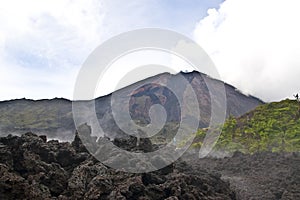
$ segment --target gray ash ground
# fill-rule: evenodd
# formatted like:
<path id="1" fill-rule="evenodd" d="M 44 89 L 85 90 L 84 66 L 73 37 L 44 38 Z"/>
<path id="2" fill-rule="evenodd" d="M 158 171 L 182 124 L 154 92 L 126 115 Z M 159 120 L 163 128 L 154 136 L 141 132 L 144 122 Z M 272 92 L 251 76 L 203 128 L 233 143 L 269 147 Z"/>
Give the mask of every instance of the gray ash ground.
<path id="1" fill-rule="evenodd" d="M 248 199 L 267 200 L 286 199 L 300 200 L 300 153 L 280 153 L 262 152 L 251 155 L 247 155 L 237 152 L 232 157 L 218 158 L 212 158 L 196 159 L 196 155 L 186 155 L 185 159 L 194 170 L 200 169 L 204 169 L 211 173 L 217 173 L 221 174 L 221 179 L 230 183 L 230 188 L 236 193 L 236 199 Z"/>
<path id="2" fill-rule="evenodd" d="M 21 136 L 9 136 L 0 138 L 0 199 L 59 199 L 63 200 L 72 199 L 138 199 L 142 200 L 161 199 L 175 200 L 187 199 L 267 199 L 300 199 L 300 157 L 296 154 L 279 154 L 265 153 L 250 155 L 234 154 L 232 158 L 216 159 L 212 158 L 198 159 L 195 154 L 187 154 L 181 159 L 163 169 L 151 173 L 137 174 L 128 173 L 109 168 L 92 157 L 86 150 L 77 136 L 72 143 L 60 143 L 54 140 L 50 141 L 44 136 L 38 136 L 32 133 L 28 133 Z M 118 145 L 130 145 L 134 148 L 135 140 L 125 140 Z M 150 150 L 149 142 L 145 142 L 145 150 Z"/>

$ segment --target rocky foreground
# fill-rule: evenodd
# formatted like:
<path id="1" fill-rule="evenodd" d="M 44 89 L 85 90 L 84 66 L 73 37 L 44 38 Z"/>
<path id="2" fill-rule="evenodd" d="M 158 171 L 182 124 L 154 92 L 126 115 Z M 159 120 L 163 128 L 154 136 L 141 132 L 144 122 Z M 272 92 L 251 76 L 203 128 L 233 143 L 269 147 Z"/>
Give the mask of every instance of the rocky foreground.
<path id="1" fill-rule="evenodd" d="M 184 162 L 179 161 L 173 165 L 153 173 L 141 174 L 132 174 L 115 170 L 105 166 L 91 156 L 80 143 L 78 136 L 73 143 L 60 143 L 54 140 L 48 141 L 45 136 L 38 136 L 32 133 L 28 133 L 20 137 L 16 136 L 9 136 L 0 138 L 0 199 L 59 199 L 63 200 L 68 199 L 138 199 L 142 200 L 159 199 L 187 199 L 235 199 L 235 195 L 226 182 L 221 180 L 219 176 L 207 173 L 205 170 L 200 170 L 194 171 Z"/>
<path id="2" fill-rule="evenodd" d="M 72 143 L 63 143 L 53 140 L 47 141 L 46 136 L 38 136 L 32 133 L 28 133 L 21 136 L 9 136 L 0 138 L 0 199 L 99 199 L 138 199 L 142 200 L 159 199 L 167 199 L 171 200 L 182 199 L 217 199 L 221 200 L 228 199 L 300 199 L 300 156 L 296 154 L 281 154 L 263 153 L 250 156 L 237 153 L 230 158 L 218 159 L 214 158 L 196 159 L 196 154 L 186 154 L 184 158 L 170 166 L 152 173 L 138 174 L 131 174 L 109 168 L 92 157 L 86 150 L 77 135 Z M 136 141 L 119 140 L 119 145 L 132 143 Z M 149 142 L 144 148 L 149 150 Z"/>

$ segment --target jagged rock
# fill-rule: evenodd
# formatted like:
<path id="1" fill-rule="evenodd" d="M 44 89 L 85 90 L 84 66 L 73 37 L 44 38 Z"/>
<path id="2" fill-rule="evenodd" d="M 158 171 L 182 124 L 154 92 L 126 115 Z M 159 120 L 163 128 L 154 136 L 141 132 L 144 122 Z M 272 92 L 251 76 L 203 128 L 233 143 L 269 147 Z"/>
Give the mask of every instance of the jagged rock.
<path id="1" fill-rule="evenodd" d="M 115 138 L 113 141 L 114 145 L 115 145 L 122 149 L 129 151 L 133 151 L 137 146 L 137 138 L 132 136 L 129 136 L 125 137 Z"/>
<path id="2" fill-rule="evenodd" d="M 138 151 L 145 152 L 145 153 L 153 151 L 153 148 L 151 140 L 148 138 L 140 138 L 138 141 L 137 137 L 131 136 L 125 136 L 123 137 L 119 137 L 114 139 L 113 142 L 114 145 L 118 146 L 118 147 L 128 151 Z"/>
<path id="3" fill-rule="evenodd" d="M 68 189 L 71 194 L 75 197 L 79 199 L 83 198 L 84 194 L 85 194 L 88 183 L 92 180 L 92 178 L 98 175 L 100 176 L 105 174 L 108 173 L 108 169 L 104 165 L 100 163 L 96 163 L 91 160 L 87 160 L 87 161 L 83 163 L 79 166 L 74 169 L 68 181 Z"/>
<path id="4" fill-rule="evenodd" d="M 74 139 L 72 143 L 71 144 L 73 148 L 74 148 L 77 153 L 82 152 L 88 152 L 88 151 L 84 145 L 82 143 L 81 139 L 80 139 L 78 131 L 76 131 Z"/>
<path id="5" fill-rule="evenodd" d="M 26 187 L 28 187 L 28 184 L 26 184 L 26 179 L 14 173 L 9 172 L 9 167 L 3 164 L 0 164 L 0 198 L 3 199 L 17 199 L 21 197 L 22 197 L 25 192 Z"/>
<path id="6" fill-rule="evenodd" d="M 170 165 L 162 169 L 155 172 L 143 174 L 133 174 L 127 173 L 107 167 L 83 150 L 80 136 L 71 144 L 66 142 L 62 143 L 54 140 L 47 141 L 47 138 L 38 136 L 32 133 L 26 133 L 20 137 L 10 136 L 4 138 L 0 138 L 0 199 L 53 199 L 62 200 L 85 199 L 117 199 L 121 200 L 132 199 L 147 200 L 168 198 L 176 200 L 176 195 L 178 199 L 195 198 L 215 198 L 230 199 L 234 194 L 229 188 L 229 186 L 219 178 L 204 173 L 200 176 L 196 176 L 186 171 L 180 171 L 181 168 L 176 169 L 175 165 Z M 125 138 L 118 140 L 114 140 L 121 146 L 132 151 L 146 151 L 152 149 L 150 141 L 140 142 L 140 150 L 134 138 Z M 134 167 L 144 164 L 142 163 L 136 163 L 134 159 L 126 157 L 124 162 L 132 162 Z M 112 161 L 121 154 L 112 153 L 107 155 L 112 157 Z M 159 160 L 163 163 L 163 158 L 153 158 Z M 107 141 L 109 140 L 105 139 L 99 141 Z"/>
<path id="7" fill-rule="evenodd" d="M 138 197 L 143 196 L 145 190 L 145 186 L 141 184 L 137 183 L 134 183 L 129 186 L 129 190 L 132 194 L 133 197 L 137 199 Z"/>
<path id="8" fill-rule="evenodd" d="M 110 194 L 114 188 L 113 183 L 111 179 L 107 179 L 107 177 L 99 176 L 95 176 L 88 185 L 87 187 L 87 191 L 85 194 L 85 199 L 100 199 L 101 196 L 102 200 L 104 198 Z"/>
<path id="9" fill-rule="evenodd" d="M 9 147 L 6 145 L 1 144 L 0 147 L 0 163 L 2 163 L 8 166 L 12 167 L 13 165 L 13 156 L 11 152 Z"/>
<path id="10" fill-rule="evenodd" d="M 45 135 L 41 135 L 39 136 L 43 141 L 45 144 L 47 141 L 47 136 Z"/>
<path id="11" fill-rule="evenodd" d="M 165 177 L 162 177 L 157 174 L 153 173 L 146 173 L 142 175 L 142 181 L 144 185 L 155 184 L 161 184 L 165 182 L 165 178 L 164 180 Z"/>

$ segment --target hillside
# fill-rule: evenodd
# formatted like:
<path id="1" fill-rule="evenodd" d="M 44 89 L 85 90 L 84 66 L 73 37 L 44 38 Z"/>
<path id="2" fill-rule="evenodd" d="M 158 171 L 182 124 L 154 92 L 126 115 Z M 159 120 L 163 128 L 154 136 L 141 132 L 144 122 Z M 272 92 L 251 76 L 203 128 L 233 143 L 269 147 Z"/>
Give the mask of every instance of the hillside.
<path id="1" fill-rule="evenodd" d="M 165 107 L 167 115 L 167 123 L 162 132 L 169 132 L 175 130 L 181 118 L 189 115 L 191 113 L 182 113 L 175 95 L 167 88 L 160 84 L 173 85 L 184 90 L 188 86 L 177 83 L 178 77 L 182 74 L 195 91 L 199 104 L 201 119 L 199 123 L 199 128 L 203 128 L 208 126 L 211 115 L 211 101 L 209 91 L 204 80 L 210 81 L 214 90 L 218 90 L 220 86 L 223 82 L 210 78 L 203 74 L 195 71 L 188 73 L 182 73 L 174 75 L 166 73 L 157 75 L 141 81 L 117 91 L 114 93 L 120 97 L 130 96 L 129 108 L 132 119 L 143 124 L 150 123 L 149 110 L 153 104 L 159 104 Z M 72 101 L 56 98 L 51 100 L 35 100 L 22 99 L 0 102 L 0 136 L 4 136 L 10 133 L 20 135 L 27 131 L 32 131 L 38 134 L 45 134 L 50 138 L 57 138 L 61 140 L 72 140 L 74 136 L 75 127 L 72 114 Z M 262 104 L 262 101 L 252 96 L 246 96 L 232 86 L 225 83 L 227 110 L 227 115 L 239 116 L 253 109 L 258 105 Z M 105 132 L 110 138 L 122 132 L 117 126 L 112 115 L 111 104 L 111 94 L 106 96 L 95 99 L 95 109 L 98 120 Z M 93 130 L 97 122 L 93 121 L 87 116 L 83 116 L 82 124 L 86 122 L 91 125 Z M 128 109 L 125 102 L 120 102 L 121 107 L 120 112 L 126 111 Z M 82 102 L 86 107 L 91 107 L 91 101 Z M 188 95 L 181 97 L 188 102 L 189 96 Z"/>
<path id="2" fill-rule="evenodd" d="M 57 137 L 61 139 L 69 138 L 69 135 L 72 135 L 74 130 L 74 124 L 72 116 L 72 105 L 70 100 L 56 98 L 51 100 L 39 100 L 37 101 L 25 99 L 20 99 L 8 101 L 4 101 L 0 102 L 0 132 L 2 136 L 6 133 L 5 136 L 9 133 L 16 134 L 24 133 L 28 131 L 36 131 L 42 134 L 46 134 L 53 138 Z"/>
<path id="3" fill-rule="evenodd" d="M 247 113 L 240 117 L 236 117 L 230 116 L 227 120 L 222 129 L 221 135 L 214 150 L 223 150 L 231 152 L 238 151 L 249 153 L 253 153 L 257 151 L 267 151 L 278 152 L 282 151 L 287 152 L 300 152 L 300 119 L 298 113 L 298 102 L 294 100 L 287 100 L 289 99 L 278 102 L 274 102 L 258 106 L 256 109 Z M 206 131 L 205 129 L 200 129 L 198 133 L 193 145 L 195 147 L 200 147 L 202 143 L 201 143 Z"/>

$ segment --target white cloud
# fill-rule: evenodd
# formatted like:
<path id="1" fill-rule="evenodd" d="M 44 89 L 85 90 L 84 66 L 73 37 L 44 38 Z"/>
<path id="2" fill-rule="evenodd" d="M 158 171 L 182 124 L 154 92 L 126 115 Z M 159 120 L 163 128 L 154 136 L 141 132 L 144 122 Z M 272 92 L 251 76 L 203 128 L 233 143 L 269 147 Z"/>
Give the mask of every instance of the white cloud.
<path id="1" fill-rule="evenodd" d="M 0 84 L 5 87 L 0 88 L 0 100 L 25 97 L 38 99 L 41 98 L 52 98 L 56 96 L 61 96 L 72 99 L 73 85 L 76 79 L 77 72 L 88 55 L 103 41 L 121 32 L 140 27 L 145 27 L 148 19 L 144 18 L 144 15 L 151 1 L 132 1 L 128 4 L 118 0 L 111 1 L 105 0 L 46 0 L 42 1 L 38 0 L 28 0 L 24 1 L 14 0 L 4 2 L 0 1 Z M 127 13 L 132 13 L 132 16 Z"/>
<path id="2" fill-rule="evenodd" d="M 1 100 L 5 100 L 25 97 L 29 99 L 28 95 L 30 94 L 30 98 L 37 99 L 44 98 L 63 97 L 68 98 L 72 98 L 72 90 L 69 89 L 74 86 L 74 81 L 78 72 L 77 68 L 74 68 L 66 70 L 39 70 L 27 68 L 0 60 L 0 95 Z M 52 95 L 55 94 L 55 96 Z"/>
<path id="3" fill-rule="evenodd" d="M 118 59 L 110 65 L 109 69 L 105 72 L 104 76 L 99 79 L 98 85 L 95 97 L 106 95 L 114 91 L 122 88 L 134 83 L 153 76 L 166 72 L 173 73 L 171 74 L 177 73 L 184 69 L 191 71 L 195 69 L 189 64 L 189 63 L 177 56 L 163 51 L 153 50 L 147 50 L 133 51 L 133 52 L 126 54 Z"/>
<path id="4" fill-rule="evenodd" d="M 257 96 L 267 101 L 273 100 L 277 100 L 292 96 L 293 93 L 300 92 L 299 81 L 300 83 L 300 30 L 299 21 L 300 17 L 299 6 L 299 1 L 295 0 L 226 0 L 218 10 L 212 8 L 208 12 L 208 16 L 200 21 L 197 25 L 194 31 L 194 36 L 196 40 L 208 53 L 215 63 L 222 78 L 226 81 L 234 85 L 243 91 Z"/>
<path id="5" fill-rule="evenodd" d="M 0 100 L 15 98 L 52 98 L 56 96 L 61 97 L 72 98 L 73 87 L 76 77 L 76 73 L 89 54 L 103 41 L 125 31 L 147 27 L 158 27 L 172 29 L 189 35 L 196 21 L 205 15 L 205 11 L 209 7 L 216 6 L 221 0 L 196 0 L 188 2 L 182 1 L 138 0 L 133 0 L 126 2 L 121 0 L 27 0 L 0 0 Z"/>
<path id="6" fill-rule="evenodd" d="M 72 98 L 73 86 L 76 77 L 76 73 L 87 56 L 99 43 L 102 37 L 101 27 L 103 27 L 103 18 L 105 14 L 105 10 L 100 1 L 94 0 L 44 0 L 46 1 L 33 0 L 21 1 L 15 0 L 0 2 L 0 70 L 1 100 L 7 99 L 24 97 L 37 99 L 42 98 L 65 97 Z"/>
<path id="7" fill-rule="evenodd" d="M 39 1 L 35 0 L 21 1 L 13 0 L 7 1 L 0 6 L 0 18 L 1 26 L 0 31 L 5 38 L 5 47 L 9 54 L 14 56 L 16 60 L 20 60 L 17 56 L 39 57 L 39 55 L 44 58 L 50 60 L 59 61 L 76 62 L 81 65 L 82 60 L 95 48 L 101 37 L 102 20 L 104 16 L 104 8 L 97 0 L 80 0 L 76 1 L 64 0 L 53 0 Z"/>

